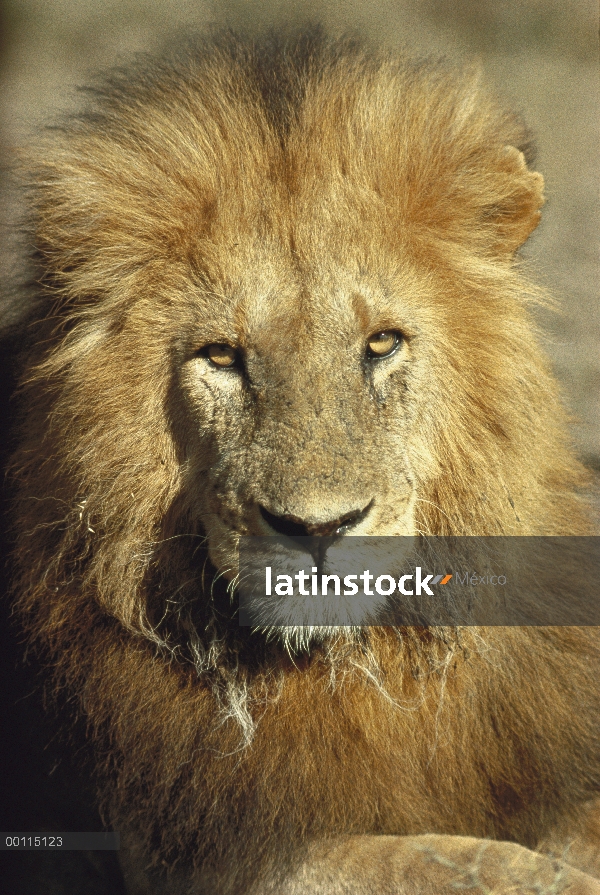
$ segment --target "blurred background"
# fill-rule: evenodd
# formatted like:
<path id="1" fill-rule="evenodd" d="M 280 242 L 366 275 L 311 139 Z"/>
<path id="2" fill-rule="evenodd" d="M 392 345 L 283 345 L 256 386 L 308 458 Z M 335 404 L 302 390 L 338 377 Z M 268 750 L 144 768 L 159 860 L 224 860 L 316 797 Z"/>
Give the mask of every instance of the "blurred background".
<path id="1" fill-rule="evenodd" d="M 376 3 L 363 0 L 223 0 L 4 0 L 0 6 L 0 109 L 2 162 L 9 167 L 15 148 L 33 140 L 36 127 L 56 111 L 77 103 L 76 86 L 104 67 L 125 61 L 131 53 L 159 49 L 167 38 L 216 23 L 253 29 L 280 22 L 320 20 L 335 34 L 352 28 L 379 42 L 419 54 L 443 54 L 457 60 L 480 58 L 489 84 L 514 108 L 522 113 L 533 130 L 538 148 L 538 169 L 545 175 L 547 199 L 542 222 L 523 252 L 534 276 L 548 286 L 561 303 L 561 313 L 539 312 L 548 350 L 574 417 L 573 434 L 586 461 L 600 471 L 600 315 L 597 240 L 599 217 L 598 182 L 600 145 L 599 126 L 598 12 L 596 0 L 380 0 Z M 3 195 L 3 223 L 0 256 L 3 278 L 12 266 L 12 238 L 19 202 L 5 187 Z"/>

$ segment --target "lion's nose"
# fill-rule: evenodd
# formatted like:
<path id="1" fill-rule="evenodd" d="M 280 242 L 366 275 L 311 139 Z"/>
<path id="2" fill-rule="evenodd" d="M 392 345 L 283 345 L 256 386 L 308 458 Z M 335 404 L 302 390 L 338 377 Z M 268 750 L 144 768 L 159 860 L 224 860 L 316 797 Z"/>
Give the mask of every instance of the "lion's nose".
<path id="1" fill-rule="evenodd" d="M 288 514 L 280 515 L 273 514 L 264 507 L 260 505 L 260 511 L 263 518 L 271 528 L 279 534 L 294 538 L 299 537 L 335 537 L 347 533 L 361 521 L 365 518 L 370 509 L 372 501 L 366 507 L 351 511 L 338 518 L 323 522 L 308 522 L 296 516 Z"/>

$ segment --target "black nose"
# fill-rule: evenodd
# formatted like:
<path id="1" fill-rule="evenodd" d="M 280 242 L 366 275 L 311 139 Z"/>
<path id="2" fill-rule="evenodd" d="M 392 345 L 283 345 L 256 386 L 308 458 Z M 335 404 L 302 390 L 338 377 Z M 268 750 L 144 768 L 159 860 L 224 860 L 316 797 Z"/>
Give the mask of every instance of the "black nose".
<path id="1" fill-rule="evenodd" d="M 279 534 L 292 538 L 303 537 L 325 537 L 334 538 L 346 533 L 364 519 L 371 506 L 370 502 L 365 508 L 349 512 L 336 519 L 321 523 L 309 523 L 293 515 L 275 515 L 260 505 L 260 511 L 263 518 L 268 524 L 273 529 Z"/>

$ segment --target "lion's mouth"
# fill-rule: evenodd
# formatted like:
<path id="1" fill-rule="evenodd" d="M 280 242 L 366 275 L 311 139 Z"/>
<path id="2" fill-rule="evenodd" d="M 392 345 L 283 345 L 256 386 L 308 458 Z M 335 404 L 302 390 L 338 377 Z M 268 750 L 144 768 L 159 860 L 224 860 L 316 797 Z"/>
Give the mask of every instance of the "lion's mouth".
<path id="1" fill-rule="evenodd" d="M 276 515 L 259 504 L 259 510 L 261 518 L 275 534 L 290 540 L 289 549 L 299 548 L 311 554 L 317 567 L 322 570 L 325 564 L 327 553 L 335 542 L 345 535 L 350 534 L 367 516 L 373 504 L 373 499 L 362 509 L 353 510 L 342 515 L 335 519 L 331 519 L 325 522 L 310 522 L 291 514 Z"/>
<path id="2" fill-rule="evenodd" d="M 263 506 L 259 506 L 260 515 L 275 533 L 294 539 L 300 537 L 320 537 L 329 538 L 333 541 L 338 537 L 348 533 L 362 522 L 371 510 L 374 501 L 372 499 L 363 509 L 353 510 L 344 514 L 337 518 L 321 522 L 313 522 L 304 520 L 291 514 L 275 515 Z"/>

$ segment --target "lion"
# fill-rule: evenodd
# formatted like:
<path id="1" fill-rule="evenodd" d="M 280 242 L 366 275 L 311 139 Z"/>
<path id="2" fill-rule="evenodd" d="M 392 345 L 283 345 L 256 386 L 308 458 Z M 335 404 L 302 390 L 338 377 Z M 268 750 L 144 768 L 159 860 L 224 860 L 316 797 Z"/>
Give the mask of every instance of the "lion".
<path id="1" fill-rule="evenodd" d="M 599 893 L 600 868 L 597 799 L 600 786 L 599 641 L 593 627 L 358 626 L 242 627 L 237 618 L 238 549 L 244 536 L 340 538 L 355 536 L 585 536 L 593 533 L 585 471 L 574 455 L 558 390 L 536 336 L 530 308 L 544 296 L 526 276 L 517 252 L 540 221 L 544 179 L 532 169 L 533 147 L 524 124 L 487 94 L 474 70 L 370 50 L 354 40 L 330 40 L 318 30 L 252 40 L 227 33 L 200 39 L 166 59 L 144 60 L 109 75 L 88 93 L 88 106 L 48 132 L 28 162 L 34 302 L 21 389 L 18 447 L 13 458 L 15 550 L 14 606 L 55 696 L 76 706 L 94 751 L 99 804 L 108 827 L 122 833 L 121 868 L 128 893 L 310 895 L 491 891 Z"/>

